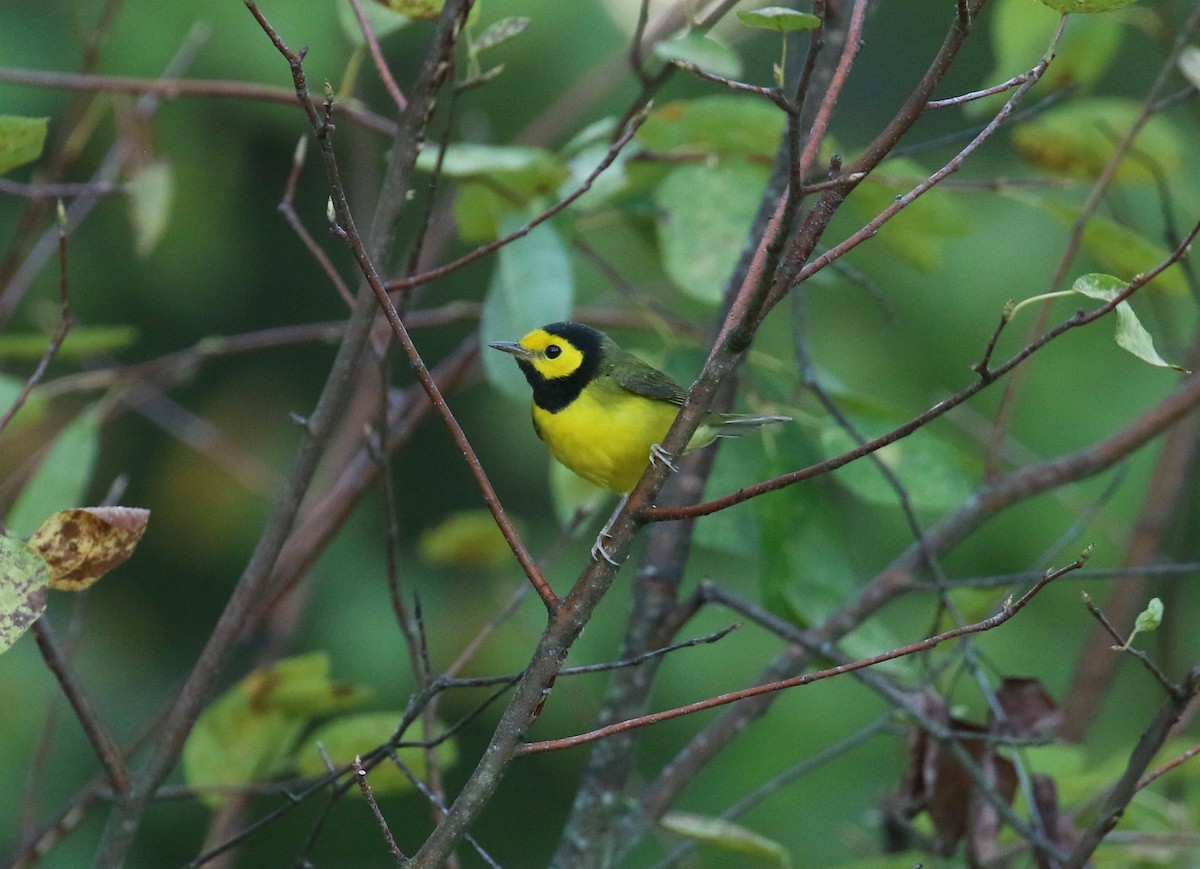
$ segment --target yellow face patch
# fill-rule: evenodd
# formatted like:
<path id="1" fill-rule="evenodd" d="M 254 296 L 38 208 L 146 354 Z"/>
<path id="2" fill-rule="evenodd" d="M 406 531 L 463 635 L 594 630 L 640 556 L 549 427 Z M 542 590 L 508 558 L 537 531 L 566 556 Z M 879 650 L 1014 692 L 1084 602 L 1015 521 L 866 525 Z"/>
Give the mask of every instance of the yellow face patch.
<path id="1" fill-rule="evenodd" d="M 527 360 L 541 376 L 549 380 L 570 376 L 579 368 L 583 361 L 583 353 L 568 340 L 560 336 L 551 334 L 543 329 L 537 329 L 520 338 L 519 345 L 534 355 Z"/>

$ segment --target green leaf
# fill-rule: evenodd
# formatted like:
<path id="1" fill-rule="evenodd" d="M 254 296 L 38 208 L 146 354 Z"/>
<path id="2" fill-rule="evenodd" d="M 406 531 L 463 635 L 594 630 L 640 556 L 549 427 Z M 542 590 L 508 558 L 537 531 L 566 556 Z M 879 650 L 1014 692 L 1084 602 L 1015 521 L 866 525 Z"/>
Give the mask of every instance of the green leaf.
<path id="1" fill-rule="evenodd" d="M 790 866 L 789 852 L 782 844 L 761 835 L 744 826 L 722 818 L 672 811 L 664 815 L 659 822 L 661 827 L 668 831 L 727 852 L 754 857 L 785 867 Z"/>
<path id="2" fill-rule="evenodd" d="M 512 552 L 490 512 L 482 509 L 452 513 L 436 525 L 421 532 L 418 542 L 418 552 L 421 559 L 433 565 L 471 570 L 477 570 L 497 567 L 506 563 L 512 556 Z"/>
<path id="3" fill-rule="evenodd" d="M 664 270 L 687 296 L 714 305 L 720 302 L 725 284 L 747 242 L 747 235 L 767 182 L 767 171 L 742 161 L 730 160 L 715 166 L 684 165 L 673 169 L 657 188 L 655 201 L 661 215 L 657 227 Z"/>
<path id="4" fill-rule="evenodd" d="M 35 118 L 5 115 L 0 115 L 0 175 L 20 166 L 35 161 L 41 156 L 48 127 L 48 118 Z"/>
<path id="5" fill-rule="evenodd" d="M 54 358 L 61 360 L 86 357 L 125 349 L 135 343 L 138 336 L 136 328 L 131 326 L 84 326 L 74 325 Z M 28 361 L 38 360 L 43 356 L 51 338 L 43 333 L 9 334 L 0 336 L 0 359 Z M 4 406 L 2 397 L 0 397 L 0 407 Z"/>
<path id="6" fill-rule="evenodd" d="M 1114 153 L 1116 145 L 1128 133 L 1141 110 L 1140 104 L 1133 100 L 1113 97 L 1083 99 L 1055 107 L 1014 128 L 1012 138 L 1015 148 L 1024 159 L 1048 172 L 1069 177 L 1091 179 L 1097 178 Z M 1151 181 L 1154 177 L 1147 164 L 1168 177 L 1179 168 L 1183 151 L 1182 140 L 1168 116 L 1159 114 L 1150 118 L 1138 135 L 1132 152 L 1126 156 L 1116 174 L 1116 180 L 1127 182 Z"/>
<path id="7" fill-rule="evenodd" d="M 723 95 L 669 103 L 652 111 L 636 135 L 637 141 L 648 149 L 665 152 L 698 152 L 773 158 L 786 125 L 786 118 L 780 110 L 763 100 L 745 94 Z"/>
<path id="8" fill-rule="evenodd" d="M 544 149 L 518 146 L 496 146 L 465 143 L 449 145 L 446 149 L 441 168 L 444 175 L 454 178 L 486 181 L 518 197 L 529 197 L 555 190 L 569 174 L 559 158 Z M 417 161 L 417 168 L 428 173 L 437 165 L 438 153 L 436 148 L 429 148 L 422 151 Z"/>
<path id="9" fill-rule="evenodd" d="M 970 214 L 955 195 L 938 187 L 925 193 L 886 224 L 877 235 L 897 255 L 919 269 L 932 270 L 941 264 L 947 240 L 965 234 L 970 226 Z M 863 223 L 872 219 L 894 203 L 897 196 L 906 194 L 931 174 L 913 160 L 906 158 L 894 158 L 884 162 L 855 189 L 847 203 L 858 212 Z"/>
<path id="10" fill-rule="evenodd" d="M 741 23 L 749 27 L 773 30 L 783 33 L 795 30 L 811 30 L 820 26 L 822 20 L 815 15 L 798 11 L 784 7 L 766 7 L 754 10 L 736 12 Z"/>
<path id="11" fill-rule="evenodd" d="M 439 16 L 445 4 L 445 0 L 384 0 L 392 9 L 415 20 L 424 21 L 432 21 Z"/>
<path id="12" fill-rule="evenodd" d="M 283 770 L 294 745 L 315 717 L 361 703 L 369 693 L 365 689 L 333 683 L 328 679 L 330 664 L 324 652 L 287 658 L 257 669 L 208 707 L 199 717 L 183 751 L 183 772 L 191 788 L 234 787 L 268 779 Z M 228 793 L 202 793 L 200 799 L 214 808 L 229 800 Z"/>
<path id="13" fill-rule="evenodd" d="M 985 87 L 1007 80 L 1019 72 L 1032 68 L 1043 57 L 1061 16 L 1043 5 L 1025 0 L 994 0 L 989 6 L 989 30 L 995 64 L 979 86 Z M 1070 86 L 1089 86 L 1105 72 L 1120 46 L 1122 35 L 1121 22 L 1114 16 L 1088 16 L 1072 20 L 1066 28 L 1056 52 L 1054 61 L 1026 97 L 1030 102 L 1051 92 Z M 1009 97 L 1009 92 L 970 102 L 964 106 L 964 112 L 974 118 L 994 114 Z"/>
<path id="14" fill-rule="evenodd" d="M 532 330 L 548 323 L 568 319 L 573 306 L 574 284 L 569 258 L 557 231 L 548 223 L 542 223 L 526 235 L 501 248 L 497 255 L 497 265 L 487 292 L 480 326 L 485 374 L 491 384 L 510 396 L 523 402 L 529 401 L 528 385 L 512 357 L 486 347 L 491 342 L 517 340 Z M 501 222 L 502 234 L 514 231 L 525 223 L 523 215 L 510 212 Z"/>
<path id="15" fill-rule="evenodd" d="M 653 50 L 656 56 L 667 62 L 678 61 L 691 64 L 709 73 L 731 79 L 738 79 L 742 73 L 742 66 L 739 56 L 726 45 L 711 36 L 695 32 L 690 32 L 674 38 L 656 43 Z"/>
<path id="16" fill-rule="evenodd" d="M 608 490 L 587 481 L 572 472 L 564 466 L 551 458 L 549 462 L 549 488 L 556 518 L 560 527 L 564 529 L 571 527 L 580 515 L 589 516 L 605 509 L 612 510 L 614 503 L 612 493 Z"/>
<path id="17" fill-rule="evenodd" d="M 515 38 L 526 30 L 533 19 L 526 17 L 507 17 L 498 20 L 489 25 L 480 35 L 472 40 L 471 45 L 472 50 L 477 54 Z"/>
<path id="18" fill-rule="evenodd" d="M 0 535 L 0 653 L 7 651 L 19 638 L 45 611 L 49 569 L 41 555 L 21 541 L 11 537 Z"/>
<path id="19" fill-rule="evenodd" d="M 379 2 L 363 2 L 361 5 L 366 19 L 377 39 L 381 40 L 409 24 L 412 19 L 399 11 L 390 8 L 388 4 Z M 353 9 L 348 2 L 339 2 L 334 4 L 341 29 L 354 46 L 365 46 L 365 41 Z"/>
<path id="20" fill-rule="evenodd" d="M 132 178 L 130 196 L 131 221 L 134 233 L 136 254 L 141 258 L 149 255 L 162 237 L 168 225 L 173 197 L 173 175 L 170 164 L 164 161 L 155 161 L 142 166 Z"/>
<path id="21" fill-rule="evenodd" d="M 1167 362 L 1155 350 L 1152 337 L 1141 324 L 1128 301 L 1122 301 L 1117 306 L 1116 342 L 1119 346 L 1146 362 L 1157 367 L 1169 368 L 1186 373 L 1185 369 Z M 1079 277 L 1072 286 L 1071 292 L 1108 302 L 1115 298 L 1128 287 L 1128 283 L 1109 275 L 1101 274 L 1090 274 Z"/>
<path id="22" fill-rule="evenodd" d="M 1064 14 L 1075 13 L 1101 13 L 1116 10 L 1132 4 L 1138 0 L 1040 0 L 1049 8 Z"/>
<path id="23" fill-rule="evenodd" d="M 591 211 L 607 203 L 627 190 L 629 186 L 629 177 L 626 170 L 628 161 L 635 151 L 627 146 L 595 180 L 587 193 L 570 205 L 573 211 Z M 559 190 L 559 196 L 564 197 L 581 185 L 608 155 L 609 147 L 607 143 L 597 142 L 583 148 L 570 158 L 568 165 L 571 174 Z"/>
<path id="24" fill-rule="evenodd" d="M 1166 260 L 1171 253 L 1167 248 L 1148 239 L 1136 231 L 1103 216 L 1093 215 L 1085 226 L 1082 238 L 1082 247 L 1110 272 L 1128 279 L 1154 268 Z M 1182 265 L 1177 263 L 1160 273 L 1147 286 L 1162 289 L 1181 296 L 1189 291 Z M 1079 217 L 1079 210 L 1054 200 L 1026 196 L 1028 201 L 1048 212 L 1070 227 Z"/>
<path id="25" fill-rule="evenodd" d="M 511 211 L 512 206 L 511 202 L 494 189 L 484 184 L 461 183 L 456 191 L 453 208 L 460 238 L 465 242 L 484 243 L 495 240 L 500 234 L 500 221 L 504 215 Z"/>
<path id="26" fill-rule="evenodd" d="M 1200 47 L 1188 46 L 1181 52 L 1178 62 L 1179 70 L 1186 80 L 1195 88 L 1200 89 Z"/>
<path id="27" fill-rule="evenodd" d="M 309 736 L 295 753 L 293 760 L 294 766 L 302 775 L 314 776 L 326 773 L 327 767 L 319 745 L 335 766 L 350 765 L 355 759 L 390 741 L 404 715 L 402 710 L 347 715 L 320 727 Z M 368 782 L 377 796 L 404 792 L 413 789 L 410 780 L 390 759 L 386 759 L 368 772 Z M 404 747 L 395 750 L 400 760 L 419 781 L 426 773 L 425 748 Z M 435 748 L 438 761 L 443 768 L 451 766 L 457 761 L 458 751 L 454 740 L 445 740 Z"/>
<path id="28" fill-rule="evenodd" d="M 1146 632 L 1156 630 L 1161 624 L 1164 612 L 1164 607 L 1160 598 L 1155 597 L 1150 600 L 1146 608 L 1137 617 L 1135 623 L 1135 630 L 1139 632 Z"/>
<path id="29" fill-rule="evenodd" d="M 899 479 L 914 509 L 941 512 L 959 506 L 971 497 L 974 488 L 966 469 L 962 453 L 953 445 L 927 429 L 878 449 L 873 455 Z M 881 471 L 869 458 L 864 457 L 834 471 L 834 479 L 865 502 L 894 508 L 899 503 L 897 493 Z M 832 457 L 856 448 L 858 443 L 840 426 L 831 420 L 823 425 L 819 433 L 820 444 L 827 456 Z M 860 430 L 878 428 L 877 420 L 858 425 Z"/>
<path id="30" fill-rule="evenodd" d="M 89 484 L 98 447 L 100 410 L 90 409 L 81 413 L 60 432 L 43 458 L 37 470 L 22 491 L 7 518 L 9 531 L 21 536 L 27 536 L 37 529 L 46 518 L 56 511 L 83 506 L 84 497 Z"/>

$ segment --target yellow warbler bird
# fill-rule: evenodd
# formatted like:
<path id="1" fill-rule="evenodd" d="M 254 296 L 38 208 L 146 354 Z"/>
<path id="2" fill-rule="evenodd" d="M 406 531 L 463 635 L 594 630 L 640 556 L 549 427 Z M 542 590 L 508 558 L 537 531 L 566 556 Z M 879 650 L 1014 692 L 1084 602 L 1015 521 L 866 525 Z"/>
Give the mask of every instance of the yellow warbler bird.
<path id="1" fill-rule="evenodd" d="M 513 355 L 533 392 L 532 417 L 535 430 L 559 462 L 584 479 L 627 496 L 654 458 L 670 463 L 660 445 L 688 393 L 670 377 L 620 347 L 606 335 L 590 327 L 574 322 L 556 322 L 532 331 L 516 342 L 492 342 L 491 347 Z M 686 451 L 708 445 L 718 437 L 735 436 L 765 424 L 787 421 L 789 417 L 708 413 L 689 442 Z"/>

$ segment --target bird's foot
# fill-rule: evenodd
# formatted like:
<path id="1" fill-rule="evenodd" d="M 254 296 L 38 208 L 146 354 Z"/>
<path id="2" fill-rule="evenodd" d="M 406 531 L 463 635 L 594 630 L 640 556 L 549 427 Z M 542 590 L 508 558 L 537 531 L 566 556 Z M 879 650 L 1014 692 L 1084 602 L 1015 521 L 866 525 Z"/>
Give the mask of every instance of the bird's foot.
<path id="1" fill-rule="evenodd" d="M 668 469 L 673 472 L 677 473 L 679 468 L 674 464 L 673 457 L 658 443 L 651 444 L 650 457 L 650 462 L 653 464 L 660 462 Z"/>
<path id="2" fill-rule="evenodd" d="M 591 556 L 593 560 L 598 561 L 603 560 L 614 566 L 619 566 L 619 562 L 608 552 L 603 541 L 607 539 L 611 539 L 611 535 L 601 533 L 597 538 L 591 549 Z"/>
<path id="3" fill-rule="evenodd" d="M 619 562 L 608 552 L 604 541 L 612 539 L 611 529 L 618 515 L 624 507 L 628 499 L 628 494 L 624 494 L 601 530 L 591 549 L 591 558 L 596 561 L 603 560 L 614 566 L 618 566 Z"/>

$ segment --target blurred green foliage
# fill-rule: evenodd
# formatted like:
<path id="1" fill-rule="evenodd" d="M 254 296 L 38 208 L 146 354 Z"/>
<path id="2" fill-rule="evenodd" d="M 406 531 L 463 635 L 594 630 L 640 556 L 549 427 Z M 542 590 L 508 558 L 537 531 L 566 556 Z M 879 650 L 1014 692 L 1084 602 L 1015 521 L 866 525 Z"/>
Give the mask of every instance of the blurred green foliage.
<path id="1" fill-rule="evenodd" d="M 52 599 L 48 616 L 70 637 L 76 666 L 120 743 L 132 743 L 185 678 L 251 551 L 298 438 L 291 415 L 310 412 L 334 352 L 328 344 L 305 344 L 210 359 L 168 382 L 61 390 L 29 406 L 0 439 L 0 500 L 13 532 L 28 530 L 15 505 L 39 448 L 80 438 L 61 487 L 86 485 L 85 503 L 99 502 L 119 483 L 121 503 L 150 508 L 151 526 L 135 558 L 78 602 Z M 804 388 L 795 357 L 799 335 L 818 379 L 868 437 L 965 387 L 1007 301 L 1047 292 L 1076 212 L 1112 139 L 1061 112 L 1016 123 L 943 186 L 772 313 L 747 359 L 738 406 L 789 412 L 797 423 L 756 442 L 721 447 L 710 496 L 835 455 L 852 442 Z M 277 210 L 306 121 L 292 104 L 169 95 L 149 121 L 137 119 L 130 94 L 100 95 L 85 110 L 87 136 L 61 126 L 87 94 L 0 82 L 0 114 L 50 119 L 46 154 L 81 148 L 69 181 L 86 181 L 113 147 L 132 146 L 124 194 L 105 196 L 69 238 L 67 279 L 81 345 L 52 362 L 46 388 L 77 374 L 155 359 L 208 337 L 344 318 L 346 306 Z M 508 339 L 583 307 L 628 347 L 686 384 L 696 377 L 727 278 L 742 249 L 784 122 L 770 103 L 679 74 L 664 89 L 633 144 L 586 197 L 518 242 L 414 293 L 410 309 L 482 304 L 484 340 Z M 516 228 L 570 190 L 595 166 L 638 84 L 622 64 L 637 8 L 631 2 L 487 1 L 472 33 L 505 16 L 529 16 L 528 29 L 486 51 L 481 70 L 504 64 L 494 79 L 465 91 L 433 130 L 450 141 L 436 202 L 428 201 L 434 150 L 423 155 L 411 215 L 430 213 L 439 262 Z M 828 615 L 913 540 L 911 530 L 879 469 L 865 463 L 700 521 L 687 583 L 710 577 L 801 625 Z M 419 595 L 433 670 L 444 669 L 524 582 L 514 562 L 492 558 L 495 539 L 452 518 L 480 506 L 479 494 L 445 430 L 431 417 L 389 463 L 399 535 L 396 569 L 406 593 Z M 371 688 L 376 713 L 402 709 L 416 686 L 387 587 L 387 511 L 373 490 L 278 613 L 287 653 L 322 652 L 340 677 Z M 1001 470 L 1078 449 L 1109 435 L 1174 387 L 1179 375 L 1137 362 L 1102 323 L 1053 344 L 1026 367 L 999 458 Z M 0 850 L 7 855 L 97 772 L 92 754 L 29 637 L 0 658 Z M 1154 457 L 1143 450 L 1114 471 L 1012 509 L 940 563 L 949 578 L 989 576 L 1064 564 L 1094 541 L 1093 568 L 1120 564 Z M 291 87 L 286 65 L 239 2 L 120 2 L 96 72 L 112 76 L 211 78 Z M 551 476 L 518 379 L 510 390 L 477 384 L 449 401 L 534 553 L 555 552 L 547 578 L 564 594 L 586 560 L 595 522 L 563 538 L 579 495 Z M 795 784 L 738 821 L 803 866 L 835 866 L 877 852 L 878 801 L 900 783 L 905 742 L 888 734 Z M 1155 118 L 1150 148 L 1121 184 L 1067 278 L 1105 269 L 1126 280 L 1196 215 L 1200 184 L 1194 99 Z M 886 713 L 882 699 L 844 678 L 792 692 L 701 775 L 678 809 L 713 817 L 764 781 Z M 831 130 L 843 158 L 852 159 L 910 90 L 949 24 L 949 3 L 879 4 Z M 926 527 L 980 487 L 1001 386 L 878 457 L 911 488 L 916 519 Z M 473 835 L 506 867 L 546 864 L 587 754 L 579 749 L 518 761 Z M 1069 22 L 1063 54 L 1080 63 L 1064 84 L 1126 103 L 1144 95 L 1182 4 L 1166 2 Z M 1077 603 L 1080 586 L 1103 600 L 1107 584 L 1092 580 L 1053 587 L 1016 620 L 977 642 L 988 670 L 1036 675 L 1061 696 L 1091 619 Z M 306 46 L 308 79 L 387 113 L 388 100 L 334 2 L 262 1 L 262 9 L 289 45 Z M 105 2 L 7 0 L 0 29 L 0 58 L 6 68 L 77 71 Z M 952 156 L 985 111 L 971 103 L 927 114 L 898 156 L 858 189 L 824 240 L 837 243 Z M 658 709 L 748 685 L 779 643 L 747 625 L 720 642 L 667 657 L 653 706 Z M 1032 42 L 1016 0 L 1003 0 L 939 92 L 940 98 L 998 83 L 1035 63 L 1054 25 Z M 201 850 L 210 816 L 196 799 L 152 809 L 130 866 L 182 865 Z M 334 805 L 310 857 L 318 865 L 391 866 L 372 817 L 356 800 Z M 359 225 L 371 211 L 389 139 L 342 115 L 334 137 Z M 1088 757 L 1124 752 L 1159 700 L 1154 684 L 1123 669 Z M 471 659 L 469 675 L 519 672 L 545 623 L 531 595 Z M 1132 303 L 1167 361 L 1183 360 L 1197 323 L 1194 294 L 1149 292 Z M 605 676 L 560 678 L 531 739 L 576 733 L 594 726 Z M 867 655 L 928 635 L 935 598 L 925 594 L 894 607 L 850 637 L 846 651 Z M 353 261 L 327 230 L 325 180 L 311 152 L 296 189 L 295 212 L 352 285 Z M 305 807 L 246 841 L 239 865 L 284 866 L 297 857 L 316 815 Z M 631 598 L 621 578 L 573 650 L 570 665 L 615 659 Z M 59 270 L 49 256 L 2 336 L 50 335 L 58 321 Z M 1195 622 L 1200 604 L 1167 589 L 1167 620 L 1145 645 L 1176 664 L 1196 659 Z M 740 56 L 745 81 L 770 85 L 780 37 L 728 22 L 716 34 Z M 701 725 L 688 718 L 643 731 L 637 765 L 649 779 Z M 431 26 L 415 22 L 387 32 L 381 44 L 402 87 L 415 75 Z M 28 240 L 56 230 L 52 208 L 31 229 L 22 225 L 23 198 L 0 193 L 0 237 L 15 244 L 10 267 L 28 255 Z M 456 793 L 495 726 L 495 706 L 462 729 L 446 785 Z M 384 809 L 414 849 L 430 809 L 412 792 L 380 797 Z M 103 808 L 39 864 L 50 869 L 87 865 Z M 429 363 L 442 359 L 480 324 L 466 318 L 414 332 Z M 490 689 L 447 692 L 437 712 L 448 723 L 472 713 Z M 686 637 L 724 628 L 734 617 L 707 607 L 687 626 Z M 994 613 L 1007 588 L 958 599 L 969 615 Z M 19 384 L 32 364 L 0 343 L 0 367 Z M 710 842 L 693 866 L 766 865 L 740 861 Z M 982 719 L 981 698 L 951 677 L 943 688 Z M 1102 33 L 1103 55 L 1080 59 L 1078 32 Z M 664 854 L 660 840 L 640 844 L 630 864 L 650 865 Z M 1000 359 L 1030 335 L 1022 319 L 1001 340 Z M 83 335 L 118 328 L 121 338 L 85 350 Z M 37 183 L 49 157 L 5 176 Z M 507 357 L 484 363 L 488 376 L 516 377 Z M 225 685 L 235 685 L 258 664 L 247 651 Z M 1177 559 L 1198 558 L 1194 533 L 1176 544 Z M 1049 309 L 1052 324 L 1082 304 L 1077 298 Z M 278 804 L 266 797 L 249 800 L 247 819 Z M 396 387 L 415 382 L 400 360 L 391 366 Z M 406 221 L 398 247 L 411 244 L 421 220 Z M 97 430 L 89 407 L 100 396 L 106 416 Z M 43 750 L 36 783 L 25 775 Z M 890 672 L 917 679 L 907 662 Z"/>

